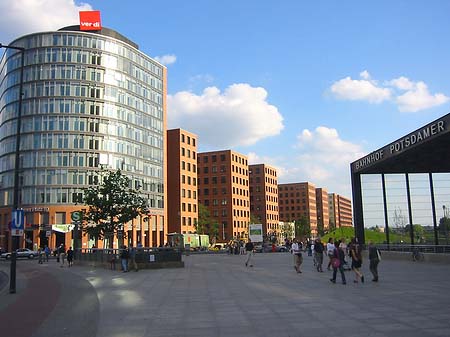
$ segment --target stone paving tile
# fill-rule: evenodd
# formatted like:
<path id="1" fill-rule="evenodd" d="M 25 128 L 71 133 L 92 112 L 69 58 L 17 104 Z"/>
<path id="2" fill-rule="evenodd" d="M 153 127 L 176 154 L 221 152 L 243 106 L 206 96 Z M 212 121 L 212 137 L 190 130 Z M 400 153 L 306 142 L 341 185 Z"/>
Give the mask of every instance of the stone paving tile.
<path id="1" fill-rule="evenodd" d="M 346 271 L 347 285 L 329 283 L 330 272 L 318 273 L 313 270 L 311 257 L 304 256 L 303 274 L 296 274 L 292 267 L 292 258 L 291 254 L 256 254 L 253 268 L 244 268 L 241 256 L 217 255 L 192 255 L 185 258 L 185 269 L 142 270 L 138 273 L 123 274 L 106 270 L 77 267 L 65 271 L 87 279 L 95 289 L 100 303 L 100 314 L 97 337 L 181 336 L 284 337 L 310 336 L 381 337 L 449 336 L 450 326 L 449 314 L 444 310 L 450 302 L 450 293 L 447 289 L 448 283 L 441 281 L 450 279 L 450 270 L 447 266 L 428 264 L 417 264 L 407 261 L 391 261 L 384 259 L 380 264 L 380 283 L 353 284 L 353 274 Z M 367 279 L 371 279 L 366 262 L 362 267 Z"/>

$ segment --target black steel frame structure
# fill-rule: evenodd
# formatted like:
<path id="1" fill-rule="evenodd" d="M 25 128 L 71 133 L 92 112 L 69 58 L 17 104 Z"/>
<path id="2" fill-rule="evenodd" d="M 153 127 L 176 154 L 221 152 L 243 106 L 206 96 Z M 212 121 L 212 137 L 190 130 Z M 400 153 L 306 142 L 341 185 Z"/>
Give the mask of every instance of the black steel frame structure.
<path id="1" fill-rule="evenodd" d="M 365 243 L 362 185 L 361 176 L 365 174 L 381 174 L 386 240 L 389 245 L 389 223 L 387 211 L 387 205 L 385 175 L 390 174 L 405 174 L 409 224 L 413 224 L 413 218 L 410 189 L 409 174 L 422 173 L 428 174 L 433 220 L 435 245 L 439 244 L 437 232 L 436 213 L 436 206 L 434 200 L 433 173 L 450 173 L 450 113 L 436 120 L 365 156 L 350 164 L 351 171 L 353 206 L 353 214 L 356 237 L 361 244 Z M 414 245 L 414 231 L 413 226 L 409 226 L 410 243 Z"/>

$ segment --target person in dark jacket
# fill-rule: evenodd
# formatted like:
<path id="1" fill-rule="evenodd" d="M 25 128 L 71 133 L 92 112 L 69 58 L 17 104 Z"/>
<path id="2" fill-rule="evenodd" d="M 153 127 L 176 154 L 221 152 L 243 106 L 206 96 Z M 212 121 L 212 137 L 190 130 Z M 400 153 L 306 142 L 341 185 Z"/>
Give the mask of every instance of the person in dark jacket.
<path id="1" fill-rule="evenodd" d="M 122 271 L 124 272 L 128 272 L 128 266 L 129 252 L 126 246 L 124 245 L 123 245 L 121 250 L 120 255 L 122 267 Z"/>
<path id="2" fill-rule="evenodd" d="M 254 247 L 253 242 L 252 244 L 250 237 L 245 245 L 245 249 L 247 254 L 247 256 L 245 264 L 246 267 L 253 267 L 253 266 L 250 261 L 253 255 Z"/>
<path id="3" fill-rule="evenodd" d="M 322 243 L 320 238 L 318 238 L 315 240 L 314 247 L 314 254 L 317 270 L 319 272 L 323 272 L 322 267 L 323 261 L 323 257 L 324 247 Z"/>
<path id="4" fill-rule="evenodd" d="M 378 266 L 380 259 L 381 254 L 378 249 L 373 243 L 374 242 L 370 241 L 368 242 L 369 258 L 370 264 L 369 268 L 373 276 L 372 282 L 378 282 Z"/>
<path id="5" fill-rule="evenodd" d="M 343 265 L 344 267 L 345 259 L 345 254 L 344 250 L 340 247 L 340 243 L 341 242 L 337 241 L 334 243 L 335 247 L 332 256 L 331 263 L 333 270 L 333 276 L 330 280 L 332 283 L 336 283 L 337 272 L 338 268 L 341 274 L 342 284 L 346 284 L 346 280 Z"/>
<path id="6" fill-rule="evenodd" d="M 72 247 L 69 247 L 68 251 L 67 249 L 67 257 L 68 267 L 71 267 L 73 264 L 73 257 L 74 253 L 72 249 Z"/>

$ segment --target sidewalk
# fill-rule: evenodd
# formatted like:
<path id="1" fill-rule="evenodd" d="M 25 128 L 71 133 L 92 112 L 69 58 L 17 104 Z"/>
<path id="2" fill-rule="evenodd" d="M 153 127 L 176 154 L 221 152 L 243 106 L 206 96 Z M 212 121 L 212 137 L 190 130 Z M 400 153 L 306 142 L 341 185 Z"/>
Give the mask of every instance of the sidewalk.
<path id="1" fill-rule="evenodd" d="M 380 264 L 380 283 L 372 283 L 367 261 L 363 267 L 367 283 L 353 284 L 353 272 L 346 272 L 347 285 L 333 284 L 329 281 L 332 272 L 317 273 L 313 267 L 311 257 L 304 256 L 303 274 L 295 274 L 291 255 L 287 253 L 254 254 L 253 268 L 244 267 L 244 256 L 234 255 L 192 255 L 184 258 L 185 268 L 151 270 L 125 273 L 103 269 L 91 269 L 86 267 L 58 268 L 53 264 L 46 269 L 61 285 L 60 297 L 52 312 L 32 337 L 69 336 L 128 337 L 155 336 L 247 336 L 278 336 L 384 336 L 449 336 L 450 326 L 448 310 L 450 299 L 448 288 L 450 269 L 445 265 L 383 260 Z M 65 324 L 71 319 L 79 324 Z M 0 320 L 4 313 L 0 304 Z M 0 294 L 0 302 L 4 300 L 5 294 Z M 4 336 L 2 328 L 0 323 L 0 335 Z M 32 268 L 40 267 L 34 262 Z"/>

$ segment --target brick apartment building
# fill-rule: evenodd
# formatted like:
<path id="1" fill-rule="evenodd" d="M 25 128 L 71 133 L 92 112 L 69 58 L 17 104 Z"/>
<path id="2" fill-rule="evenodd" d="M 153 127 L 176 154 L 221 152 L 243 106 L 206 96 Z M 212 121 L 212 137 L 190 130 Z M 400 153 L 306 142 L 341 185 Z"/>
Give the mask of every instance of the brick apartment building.
<path id="1" fill-rule="evenodd" d="M 196 230 L 195 225 L 198 218 L 197 187 L 197 136 L 182 129 L 173 129 L 167 131 L 167 170 L 168 174 L 167 187 L 168 233 L 194 233 Z"/>
<path id="2" fill-rule="evenodd" d="M 322 188 L 316 188 L 316 197 L 317 217 L 317 221 L 318 233 L 321 234 L 328 231 L 330 221 L 329 214 L 328 191 Z"/>
<path id="3" fill-rule="evenodd" d="M 330 227 L 335 228 L 345 227 L 349 227 L 353 226 L 352 215 L 352 207 L 351 200 L 347 198 L 335 193 L 331 193 L 329 196 L 330 223 Z"/>
<path id="4" fill-rule="evenodd" d="M 277 173 L 276 169 L 264 164 L 258 164 L 254 165 L 249 165 L 250 201 L 250 212 L 263 226 L 263 233 L 271 237 L 281 238 L 281 229 L 279 223 L 278 198 L 278 186 Z"/>
<path id="5" fill-rule="evenodd" d="M 250 219 L 249 171 L 247 157 L 243 155 L 230 150 L 224 150 L 210 152 L 198 153 L 197 160 L 198 188 L 198 202 L 207 207 L 212 218 L 218 222 L 218 240 L 223 241 L 227 241 L 234 238 L 246 238 L 248 234 L 248 227 Z"/>
<path id="6" fill-rule="evenodd" d="M 317 218 L 316 195 L 316 189 L 314 185 L 308 182 L 303 182 L 299 183 L 278 184 L 279 214 L 280 221 L 286 222 L 297 221 L 303 218 L 307 221 L 310 227 L 311 236 L 315 237 L 318 233 L 317 228 Z"/>

